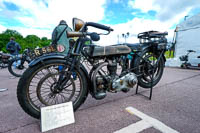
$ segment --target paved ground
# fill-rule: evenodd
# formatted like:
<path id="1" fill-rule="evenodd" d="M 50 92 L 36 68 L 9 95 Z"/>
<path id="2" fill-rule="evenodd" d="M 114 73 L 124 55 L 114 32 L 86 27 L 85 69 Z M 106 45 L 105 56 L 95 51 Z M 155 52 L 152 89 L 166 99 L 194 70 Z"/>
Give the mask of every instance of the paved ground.
<path id="1" fill-rule="evenodd" d="M 171 68 L 166 68 L 162 79 L 158 85 L 154 88 L 153 92 L 153 96 L 151 101 L 145 97 L 141 95 L 135 95 L 135 89 L 134 89 L 128 93 L 124 93 L 110 94 L 104 99 L 100 101 L 88 97 L 85 103 L 81 107 L 75 114 L 76 123 L 53 130 L 48 132 L 57 133 L 111 133 L 121 129 L 129 125 L 137 122 L 141 120 L 140 118 L 125 111 L 125 108 L 130 106 L 135 108 L 139 110 L 147 115 L 156 119 L 162 122 L 168 126 L 182 133 L 199 133 L 200 131 L 200 71 L 194 70 L 186 70 Z M 40 132 L 40 121 L 33 118 L 24 113 L 18 104 L 16 96 L 16 89 L 18 78 L 14 78 L 10 75 L 6 69 L 0 71 L 0 88 L 8 88 L 8 91 L 0 92 L 0 133 L 35 133 Z M 154 128 L 149 128 L 142 131 L 142 133 L 160 133 L 160 131 Z M 140 88 L 140 90 L 144 95 L 148 95 L 150 92 Z"/>

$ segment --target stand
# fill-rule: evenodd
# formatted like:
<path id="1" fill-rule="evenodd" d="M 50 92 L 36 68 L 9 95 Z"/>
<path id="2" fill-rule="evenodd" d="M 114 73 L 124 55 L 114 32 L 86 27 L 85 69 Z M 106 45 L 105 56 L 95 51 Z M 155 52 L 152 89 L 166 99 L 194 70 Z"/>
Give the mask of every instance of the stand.
<path id="1" fill-rule="evenodd" d="M 148 97 L 149 100 L 151 100 L 152 96 L 153 87 L 152 82 L 153 84 L 153 76 L 151 76 L 151 85 L 150 92 L 149 96 L 142 95 L 144 94 L 138 93 L 138 91 L 139 85 L 137 83 L 136 89 L 136 93 L 134 94 L 139 94 L 144 96 L 147 97 Z"/>
<path id="2" fill-rule="evenodd" d="M 149 75 L 151 80 L 151 83 L 150 92 L 149 96 L 145 96 L 145 95 L 142 96 L 148 97 L 149 101 L 150 99 L 151 101 L 153 88 L 153 84 L 154 70 L 154 66 L 152 66 L 152 70 L 153 70 L 152 74 Z M 136 93 L 134 94 L 138 94 L 143 95 L 141 93 L 138 93 L 138 89 L 139 87 L 138 82 L 136 88 Z M 154 65 L 154 61 L 153 59 L 153 63 Z"/>

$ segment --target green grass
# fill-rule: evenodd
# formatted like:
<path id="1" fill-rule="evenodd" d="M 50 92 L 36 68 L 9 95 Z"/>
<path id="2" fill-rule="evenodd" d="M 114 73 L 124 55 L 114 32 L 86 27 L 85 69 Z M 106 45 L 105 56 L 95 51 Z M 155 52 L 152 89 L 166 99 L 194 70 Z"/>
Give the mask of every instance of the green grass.
<path id="1" fill-rule="evenodd" d="M 166 51 L 165 54 L 166 59 L 173 58 L 175 57 L 173 55 L 174 51 L 171 51 L 171 55 L 170 56 L 170 51 Z"/>

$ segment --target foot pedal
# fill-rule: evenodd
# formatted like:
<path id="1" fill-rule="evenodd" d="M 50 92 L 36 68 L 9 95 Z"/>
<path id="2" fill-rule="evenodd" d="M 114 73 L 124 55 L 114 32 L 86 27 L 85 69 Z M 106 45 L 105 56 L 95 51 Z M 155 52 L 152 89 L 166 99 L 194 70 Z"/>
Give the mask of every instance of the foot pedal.
<path id="1" fill-rule="evenodd" d="M 104 92 L 99 92 L 95 94 L 94 93 L 94 97 L 96 100 L 100 100 L 106 97 L 106 93 Z"/>
<path id="2" fill-rule="evenodd" d="M 126 88 L 127 89 L 122 89 L 122 92 L 126 93 L 130 91 L 130 89 Z"/>

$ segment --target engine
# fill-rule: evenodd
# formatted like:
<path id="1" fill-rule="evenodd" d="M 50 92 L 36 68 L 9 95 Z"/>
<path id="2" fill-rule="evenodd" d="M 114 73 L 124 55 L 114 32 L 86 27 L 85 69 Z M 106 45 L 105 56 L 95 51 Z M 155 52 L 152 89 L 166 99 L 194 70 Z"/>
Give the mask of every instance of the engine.
<path id="1" fill-rule="evenodd" d="M 112 90 L 118 91 L 122 91 L 126 92 L 130 90 L 130 88 L 133 88 L 137 83 L 137 78 L 135 74 L 133 73 L 129 73 L 125 75 L 124 76 L 117 79 L 112 82 Z"/>

